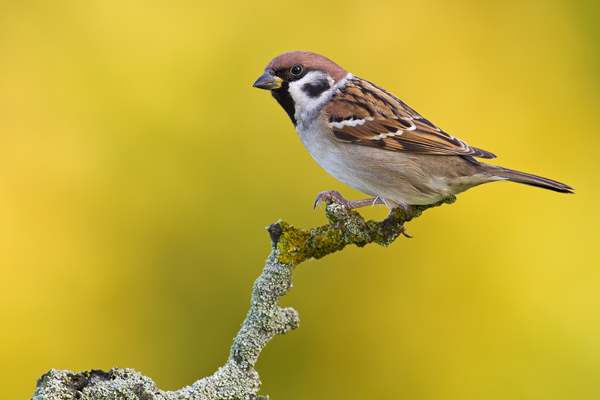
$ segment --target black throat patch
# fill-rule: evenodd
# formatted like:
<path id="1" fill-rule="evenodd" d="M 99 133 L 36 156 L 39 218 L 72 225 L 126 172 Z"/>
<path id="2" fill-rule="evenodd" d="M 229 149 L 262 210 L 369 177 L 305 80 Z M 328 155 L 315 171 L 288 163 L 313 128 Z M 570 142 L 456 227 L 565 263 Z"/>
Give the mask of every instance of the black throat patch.
<path id="1" fill-rule="evenodd" d="M 289 92 L 289 83 L 284 81 L 279 89 L 271 90 L 272 95 L 282 107 L 286 112 L 292 121 L 295 127 L 297 123 L 294 115 L 295 113 L 295 103 Z"/>

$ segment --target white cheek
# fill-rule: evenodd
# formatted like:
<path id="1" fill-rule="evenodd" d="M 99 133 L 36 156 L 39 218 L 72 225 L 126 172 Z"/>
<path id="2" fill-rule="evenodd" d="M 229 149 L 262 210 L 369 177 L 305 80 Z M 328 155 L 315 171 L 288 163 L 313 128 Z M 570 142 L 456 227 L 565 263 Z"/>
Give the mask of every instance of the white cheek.
<path id="1" fill-rule="evenodd" d="M 312 117 L 332 95 L 331 89 L 326 90 L 317 97 L 310 97 L 303 88 L 303 86 L 310 82 L 315 82 L 323 78 L 327 79 L 332 88 L 334 84 L 334 80 L 324 73 L 317 71 L 311 71 L 305 75 L 302 79 L 289 83 L 289 92 L 293 99 L 295 104 L 295 117 L 298 122 L 303 122 Z"/>
<path id="2" fill-rule="evenodd" d="M 289 90 L 290 94 L 294 100 L 296 113 L 297 115 L 300 110 L 304 110 L 308 105 L 311 99 L 301 88 L 304 83 L 301 79 L 300 81 L 296 81 L 289 84 Z"/>

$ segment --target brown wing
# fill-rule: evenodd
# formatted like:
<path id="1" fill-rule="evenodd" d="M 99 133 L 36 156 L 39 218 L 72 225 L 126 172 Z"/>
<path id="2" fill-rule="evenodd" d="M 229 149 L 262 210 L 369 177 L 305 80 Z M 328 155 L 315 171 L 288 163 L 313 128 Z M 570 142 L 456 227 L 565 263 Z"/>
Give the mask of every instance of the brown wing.
<path id="1" fill-rule="evenodd" d="M 337 93 L 325 107 L 325 112 L 329 118 L 329 122 L 337 139 L 341 141 L 362 145 L 378 147 L 387 150 L 411 152 L 424 154 L 453 155 L 469 156 L 488 159 L 497 158 L 494 154 L 477 148 L 471 147 L 461 140 L 446 133 L 420 115 L 399 99 L 386 91 L 371 83 L 360 78 L 354 77 Z"/>

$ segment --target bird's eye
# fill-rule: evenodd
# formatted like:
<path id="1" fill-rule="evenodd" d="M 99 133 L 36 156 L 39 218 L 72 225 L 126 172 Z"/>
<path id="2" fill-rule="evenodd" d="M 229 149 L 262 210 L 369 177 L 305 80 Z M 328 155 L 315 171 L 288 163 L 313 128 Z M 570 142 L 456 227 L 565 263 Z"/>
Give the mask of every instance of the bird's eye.
<path id="1" fill-rule="evenodd" d="M 290 70 L 291 73 L 296 76 L 300 75 L 303 71 L 303 69 L 302 65 L 297 64 L 293 66 L 292 66 Z"/>

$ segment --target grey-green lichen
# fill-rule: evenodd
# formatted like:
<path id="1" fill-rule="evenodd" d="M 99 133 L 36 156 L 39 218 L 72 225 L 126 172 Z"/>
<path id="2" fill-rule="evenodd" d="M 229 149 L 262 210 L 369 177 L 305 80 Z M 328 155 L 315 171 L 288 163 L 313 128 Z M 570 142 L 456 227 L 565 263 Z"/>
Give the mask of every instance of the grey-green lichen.
<path id="1" fill-rule="evenodd" d="M 32 400 L 64 400 L 68 399 L 93 400 L 149 400 L 158 399 L 165 400 L 188 399 L 269 399 L 261 396 L 256 396 L 250 393 L 258 391 L 260 384 L 257 373 L 251 374 L 228 362 L 225 366 L 220 368 L 214 375 L 197 381 L 192 385 L 176 391 L 165 391 L 158 389 L 151 379 L 132 369 L 125 369 L 113 368 L 107 372 L 95 370 L 76 373 L 66 370 L 50 370 L 39 378 Z"/>
<path id="2" fill-rule="evenodd" d="M 157 388 L 151 379 L 131 369 L 124 369 L 114 368 L 107 372 L 98 370 L 86 371 L 76 373 L 66 370 L 60 370 L 52 369 L 39 378 L 32 400 L 54 400 L 73 399 L 88 400 L 97 399 L 134 400 L 167 399 L 165 393 Z"/>
<path id="3" fill-rule="evenodd" d="M 228 361 L 211 376 L 199 380 L 191 385 L 176 391 L 163 391 L 157 388 L 152 380 L 131 369 L 114 368 L 107 372 L 94 370 L 76 373 L 66 370 L 51 370 L 40 377 L 32 400 L 60 400 L 69 399 L 92 400 L 101 399 L 118 400 L 150 400 L 155 399 L 176 400 L 214 400 L 220 399 L 260 400 L 269 398 L 257 395 L 261 384 L 258 374 L 254 368 L 262 349 L 278 334 L 284 334 L 300 326 L 298 314 L 293 308 L 282 308 L 278 306 L 279 299 L 290 290 L 293 269 L 302 262 L 312 258 L 320 258 L 342 249 L 347 245 L 354 244 L 360 247 L 370 243 L 388 246 L 404 231 L 404 213 L 396 211 L 382 221 L 365 220 L 355 211 L 348 211 L 342 206 L 328 201 L 325 209 L 330 224 L 307 231 L 296 228 L 282 220 L 268 227 L 272 242 L 272 249 L 262 273 L 254 284 L 249 312 L 233 343 Z M 431 205 L 412 207 L 413 218 L 419 217 L 424 210 L 446 203 L 451 204 L 456 200 L 452 197 Z"/>

